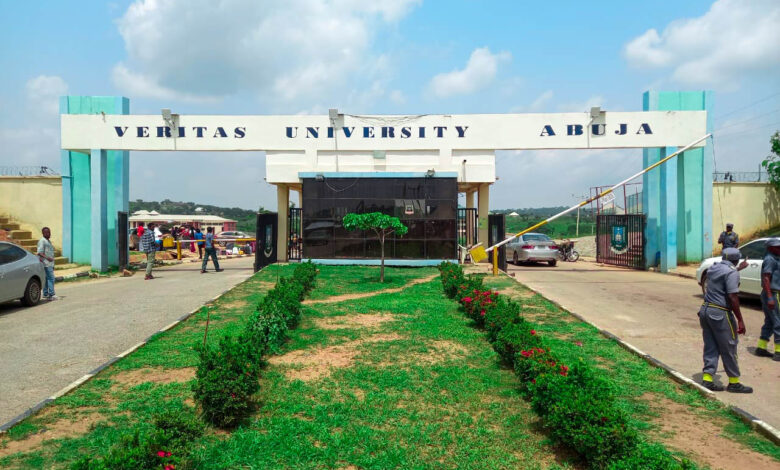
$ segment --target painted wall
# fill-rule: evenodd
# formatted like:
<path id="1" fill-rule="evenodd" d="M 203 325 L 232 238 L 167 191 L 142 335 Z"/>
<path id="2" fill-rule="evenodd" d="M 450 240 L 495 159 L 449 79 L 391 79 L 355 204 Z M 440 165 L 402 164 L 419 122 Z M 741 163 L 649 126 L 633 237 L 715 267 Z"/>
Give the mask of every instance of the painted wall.
<path id="1" fill-rule="evenodd" d="M 24 177 L 0 176 L 0 215 L 12 218 L 14 222 L 19 223 L 22 229 L 31 231 L 34 239 L 40 238 L 42 228 L 47 225 L 52 231 L 52 242 L 56 249 L 62 249 L 62 178 L 58 176 Z"/>
<path id="2" fill-rule="evenodd" d="M 775 188 L 768 183 L 713 183 L 713 216 L 712 233 L 714 234 L 713 251 L 718 254 L 721 248 L 717 243 L 717 237 L 725 228 L 725 224 L 730 222 L 735 224 L 735 230 L 743 241 L 756 232 L 780 225 L 780 195 Z"/>

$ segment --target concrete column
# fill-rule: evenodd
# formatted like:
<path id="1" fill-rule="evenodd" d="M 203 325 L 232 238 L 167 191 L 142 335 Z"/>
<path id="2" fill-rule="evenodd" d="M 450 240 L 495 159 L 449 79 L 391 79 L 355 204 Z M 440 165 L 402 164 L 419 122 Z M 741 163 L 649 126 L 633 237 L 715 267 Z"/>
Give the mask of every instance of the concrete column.
<path id="1" fill-rule="evenodd" d="M 643 211 L 646 217 L 645 236 L 645 248 L 644 252 L 645 262 L 645 267 L 649 268 L 657 265 L 657 255 L 660 249 L 660 220 L 661 216 L 660 195 L 661 186 L 660 181 L 661 172 L 660 168 L 656 168 L 643 175 L 643 191 L 642 196 Z M 643 167 L 645 168 L 659 161 L 660 159 L 660 149 L 653 148 L 643 150 Z"/>
<path id="2" fill-rule="evenodd" d="M 107 164 L 107 152 L 102 149 L 92 149 L 90 157 L 91 219 L 91 262 L 92 268 L 102 272 L 108 270 L 108 249 L 107 245 L 108 239 L 106 210 L 107 206 L 107 182 L 106 178 Z"/>
<path id="3" fill-rule="evenodd" d="M 678 215 L 678 166 L 673 159 L 660 166 L 660 187 L 661 191 L 660 208 L 660 272 L 666 272 L 677 267 Z M 666 147 L 662 153 L 662 159 L 678 150 L 674 147 Z"/>
<path id="4" fill-rule="evenodd" d="M 287 261 L 287 242 L 289 203 L 289 186 L 282 184 L 277 184 L 277 205 L 278 221 L 277 244 L 277 260 L 281 262 L 283 261 Z"/>
<path id="5" fill-rule="evenodd" d="M 486 183 L 479 184 L 478 195 L 478 220 L 477 224 L 478 228 L 478 242 L 482 242 L 484 247 L 487 248 L 488 238 L 488 226 L 489 204 L 489 192 L 490 184 Z"/>
<path id="6" fill-rule="evenodd" d="M 72 258 L 72 194 L 71 177 L 70 152 L 65 150 L 60 150 L 61 158 L 62 192 L 62 241 L 62 256 L 66 257 L 69 261 L 73 261 Z M 59 109 L 61 114 L 68 114 L 68 98 L 63 96 L 59 100 Z"/>
<path id="7" fill-rule="evenodd" d="M 465 193 L 466 203 L 466 208 L 474 208 L 475 206 L 475 198 L 474 196 L 476 191 L 468 191 Z"/>

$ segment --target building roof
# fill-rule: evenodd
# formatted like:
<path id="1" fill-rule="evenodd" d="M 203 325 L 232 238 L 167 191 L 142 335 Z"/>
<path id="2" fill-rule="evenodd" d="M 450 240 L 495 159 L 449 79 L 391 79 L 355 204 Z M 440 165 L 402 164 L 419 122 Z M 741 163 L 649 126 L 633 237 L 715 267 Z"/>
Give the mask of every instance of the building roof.
<path id="1" fill-rule="evenodd" d="M 141 221 L 178 222 L 194 222 L 213 223 L 236 222 L 235 220 L 212 215 L 208 215 L 164 214 L 160 214 L 153 211 L 152 212 L 142 211 L 137 211 L 128 219 L 131 221 Z"/>

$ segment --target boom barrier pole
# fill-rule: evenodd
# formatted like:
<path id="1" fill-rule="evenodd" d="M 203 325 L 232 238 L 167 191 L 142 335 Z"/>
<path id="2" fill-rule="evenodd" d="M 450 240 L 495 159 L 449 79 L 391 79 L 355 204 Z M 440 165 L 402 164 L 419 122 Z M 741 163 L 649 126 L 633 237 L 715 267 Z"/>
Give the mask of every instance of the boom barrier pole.
<path id="1" fill-rule="evenodd" d="M 657 167 L 696 145 L 702 141 L 713 135 L 709 133 L 646 168 L 606 190 L 601 193 L 552 216 L 547 219 L 517 233 L 494 245 L 484 250 L 481 255 L 472 251 L 482 249 L 481 246 L 470 249 L 473 259 L 475 254 L 484 260 L 484 254 L 493 250 L 507 243 L 517 237 L 534 230 L 566 214 L 593 202 L 612 192 L 617 188 Z M 497 274 L 497 267 L 494 267 L 494 273 Z M 494 260 L 498 258 L 494 256 Z"/>

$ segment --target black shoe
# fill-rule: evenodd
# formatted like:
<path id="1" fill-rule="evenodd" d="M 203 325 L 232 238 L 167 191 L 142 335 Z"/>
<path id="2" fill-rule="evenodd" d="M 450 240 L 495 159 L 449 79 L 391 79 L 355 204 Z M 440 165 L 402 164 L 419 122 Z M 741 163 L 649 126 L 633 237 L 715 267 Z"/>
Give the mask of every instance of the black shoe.
<path id="1" fill-rule="evenodd" d="M 707 389 L 711 391 L 716 392 L 724 391 L 725 389 L 722 385 L 714 383 L 715 382 L 709 381 L 702 381 L 702 385 Z"/>
<path id="2" fill-rule="evenodd" d="M 225 270 L 223 269 L 217 269 L 214 271 L 219 272 L 221 272 Z"/>
<path id="3" fill-rule="evenodd" d="M 773 354 L 766 349 L 757 347 L 755 351 L 755 355 L 759 357 L 769 357 L 769 358 L 773 357 Z"/>
<path id="4" fill-rule="evenodd" d="M 727 392 L 736 393 L 753 393 L 752 387 L 746 386 L 740 383 L 730 383 L 726 389 Z"/>
<path id="5" fill-rule="evenodd" d="M 779 362 L 780 362 L 780 352 L 775 352 L 773 356 L 773 360 Z"/>

